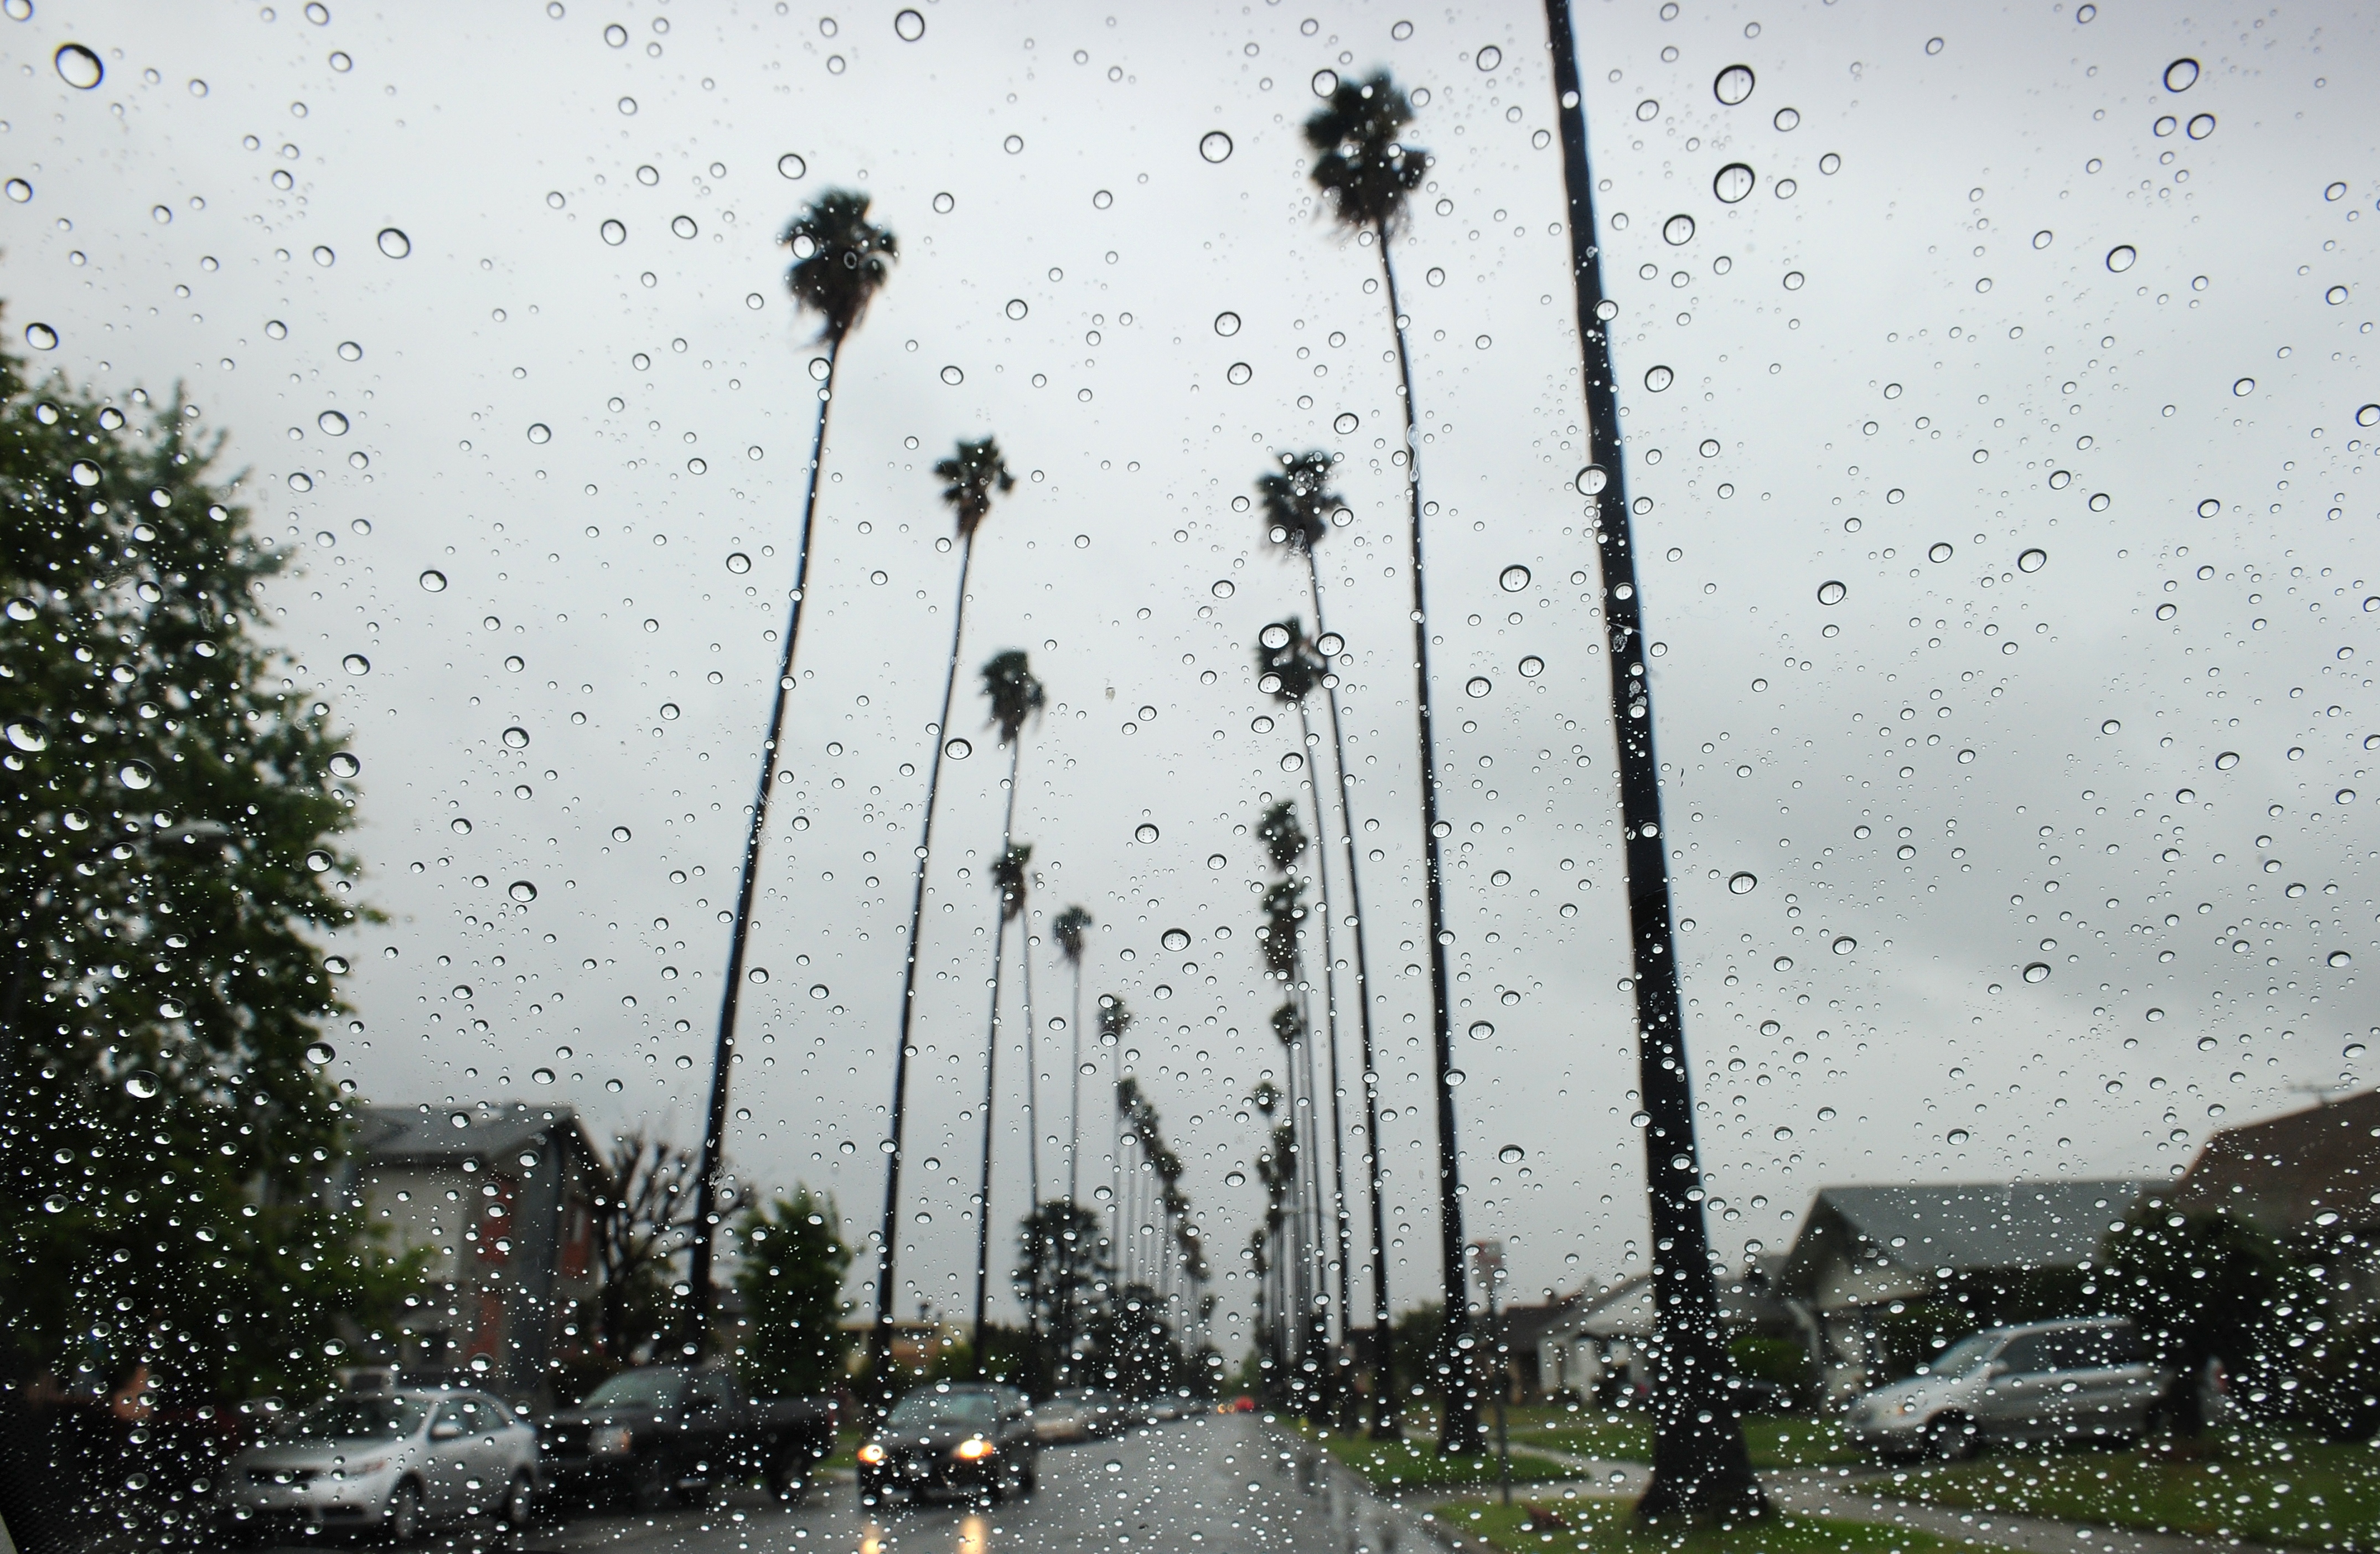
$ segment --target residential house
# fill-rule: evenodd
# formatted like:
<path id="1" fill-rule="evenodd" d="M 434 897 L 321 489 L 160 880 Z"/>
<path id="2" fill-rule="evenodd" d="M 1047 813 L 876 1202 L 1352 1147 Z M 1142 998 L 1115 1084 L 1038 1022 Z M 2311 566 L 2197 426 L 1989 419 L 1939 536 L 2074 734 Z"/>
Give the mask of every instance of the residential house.
<path id="1" fill-rule="evenodd" d="M 362 1108 L 344 1189 L 384 1232 L 391 1253 L 420 1252 L 423 1282 L 384 1343 L 382 1357 L 406 1371 L 466 1372 L 516 1402 L 550 1402 L 553 1366 L 577 1357 L 597 1293 L 593 1206 L 612 1186 L 601 1155 L 573 1108 L 513 1104 Z"/>
<path id="2" fill-rule="evenodd" d="M 2380 1090 L 2372 1090 L 2224 1130 L 2213 1135 L 2165 1199 L 2179 1213 L 2225 1209 L 2294 1244 L 2302 1256 L 2319 1251 L 2321 1263 L 2343 1274 L 2356 1306 L 2380 1303 Z"/>
<path id="3" fill-rule="evenodd" d="M 1973 1184 L 1840 1186 L 1818 1192 L 1782 1261 L 1766 1281 L 1800 1328 L 1827 1396 L 1844 1398 L 1905 1373 L 1945 1342 L 1994 1323 L 2094 1314 L 2097 1305 L 2082 1292 L 2105 1238 L 2151 1184 L 2129 1178 Z"/>
<path id="4" fill-rule="evenodd" d="M 1620 1394 L 1647 1389 L 1653 1382 L 1648 1361 L 1657 1312 L 1649 1275 L 1641 1274 L 1528 1308 L 1532 1321 L 1526 1336 L 1532 1353 L 1527 1385 L 1542 1396 L 1573 1393 L 1611 1402 Z M 1744 1277 L 1720 1279 L 1718 1317 L 1723 1332 L 1731 1337 L 1784 1329 L 1789 1323 L 1758 1271 L 1779 1259 L 1757 1258 Z M 1523 1336 L 1517 1331 L 1512 1342 L 1518 1349 Z"/>

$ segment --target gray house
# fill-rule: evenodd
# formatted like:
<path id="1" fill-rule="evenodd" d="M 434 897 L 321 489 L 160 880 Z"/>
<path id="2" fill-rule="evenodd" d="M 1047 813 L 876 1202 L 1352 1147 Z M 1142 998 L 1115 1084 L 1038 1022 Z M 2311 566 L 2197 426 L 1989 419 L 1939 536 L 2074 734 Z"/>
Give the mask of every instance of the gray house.
<path id="1" fill-rule="evenodd" d="M 2095 1258 L 2107 1232 L 2151 1185 L 2143 1181 L 2109 1179 L 1977 1184 L 1841 1186 L 1819 1191 L 1785 1257 L 1767 1282 L 1801 1328 L 1828 1396 L 1854 1395 L 1908 1367 L 1940 1339 L 1997 1323 L 2095 1313 L 2083 1267 Z"/>
<path id="2" fill-rule="evenodd" d="M 469 1373 L 516 1402 L 544 1401 L 550 1393 L 552 1366 L 584 1349 L 582 1312 L 595 1297 L 594 1199 L 610 1192 L 609 1171 L 573 1108 L 482 1103 L 473 1107 L 363 1108 L 344 1191 L 381 1228 L 390 1252 L 424 1254 L 423 1283 L 383 1343 L 383 1359 L 409 1371 Z"/>

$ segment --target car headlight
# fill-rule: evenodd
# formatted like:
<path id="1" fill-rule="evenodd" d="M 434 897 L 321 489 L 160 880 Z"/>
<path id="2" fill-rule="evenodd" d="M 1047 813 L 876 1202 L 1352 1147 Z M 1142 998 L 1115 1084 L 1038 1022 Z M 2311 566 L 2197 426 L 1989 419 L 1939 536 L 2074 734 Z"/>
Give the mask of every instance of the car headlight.
<path id="1" fill-rule="evenodd" d="M 390 1465 L 390 1460 L 387 1456 L 347 1464 L 345 1469 L 345 1475 L 349 1478 L 358 1478 L 377 1474 L 385 1470 Z"/>
<path id="2" fill-rule="evenodd" d="M 869 1442 L 860 1447 L 856 1453 L 856 1459 L 859 1463 L 872 1466 L 882 1463 L 886 1457 L 885 1449 L 876 1442 Z"/>
<path id="3" fill-rule="evenodd" d="M 593 1431 L 589 1436 L 589 1449 L 592 1455 L 621 1455 L 630 1451 L 633 1444 L 632 1433 L 626 1427 L 613 1427 Z"/>
<path id="4" fill-rule="evenodd" d="M 954 1455 L 964 1461 L 978 1461 L 993 1454 L 995 1449 L 990 1442 L 980 1438 L 974 1438 L 961 1443 L 954 1450 Z"/>

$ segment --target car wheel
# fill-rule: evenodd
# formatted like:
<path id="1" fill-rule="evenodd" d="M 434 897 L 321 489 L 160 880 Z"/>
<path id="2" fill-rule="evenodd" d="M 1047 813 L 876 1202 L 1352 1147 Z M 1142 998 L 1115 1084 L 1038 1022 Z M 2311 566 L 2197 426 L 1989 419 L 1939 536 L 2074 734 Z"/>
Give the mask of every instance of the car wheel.
<path id="1" fill-rule="evenodd" d="M 1966 1461 L 1976 1453 L 1978 1443 L 1973 1424 L 1963 1416 L 1952 1414 L 1939 1416 L 1927 1426 L 1927 1440 L 1930 1455 L 1946 1462 Z"/>
<path id="2" fill-rule="evenodd" d="M 808 1494 L 812 1457 L 807 1449 L 796 1446 L 780 1452 L 770 1464 L 767 1474 L 768 1486 L 774 1498 L 784 1503 L 797 1503 Z"/>
<path id="3" fill-rule="evenodd" d="M 633 1508 L 637 1512 L 649 1514 L 665 1508 L 671 1498 L 671 1486 L 662 1463 L 655 1458 L 647 1458 L 634 1464 L 630 1470 L 629 1497 Z"/>
<path id="4" fill-rule="evenodd" d="M 408 1479 L 399 1483 L 392 1493 L 383 1519 L 386 1540 L 392 1545 L 401 1547 L 415 1543 L 423 1532 L 423 1511 L 421 1491 L 418 1484 Z"/>
<path id="5" fill-rule="evenodd" d="M 517 1530 L 527 1528 L 535 1517 L 535 1487 L 531 1475 L 525 1469 L 516 1471 L 500 1511 L 501 1519 L 507 1527 Z"/>

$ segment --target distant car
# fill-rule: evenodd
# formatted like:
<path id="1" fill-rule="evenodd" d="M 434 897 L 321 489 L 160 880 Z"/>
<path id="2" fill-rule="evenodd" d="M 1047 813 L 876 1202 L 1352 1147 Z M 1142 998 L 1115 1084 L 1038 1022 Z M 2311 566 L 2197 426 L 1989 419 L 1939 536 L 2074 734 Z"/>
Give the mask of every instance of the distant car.
<path id="1" fill-rule="evenodd" d="M 1187 1411 L 1184 1400 L 1173 1393 L 1162 1393 L 1147 1403 L 1147 1416 L 1151 1424 L 1172 1422 L 1182 1419 Z"/>
<path id="2" fill-rule="evenodd" d="M 781 1500 L 798 1499 L 818 1477 L 818 1463 L 832 1451 L 837 1419 L 834 1402 L 827 1398 L 753 1399 L 734 1371 L 722 1367 L 662 1366 L 634 1367 L 607 1378 L 575 1408 L 557 1411 L 542 1422 L 541 1438 L 558 1493 L 577 1500 L 628 1499 L 638 1511 L 654 1510 L 668 1500 L 715 1491 L 758 1471 Z"/>
<path id="3" fill-rule="evenodd" d="M 901 1399 L 856 1456 L 860 1504 L 874 1507 L 903 1494 L 919 1502 L 939 1496 L 996 1501 L 1031 1493 L 1038 1487 L 1038 1443 L 1025 1395 L 1009 1386 L 937 1384 L 918 1389 Z"/>
<path id="4" fill-rule="evenodd" d="M 1137 1421 L 1131 1405 L 1119 1395 L 1101 1389 L 1077 1388 L 1062 1390 L 1053 1394 L 1042 1406 L 1064 1404 L 1082 1411 L 1088 1439 L 1102 1439 L 1123 1433 Z"/>
<path id="5" fill-rule="evenodd" d="M 1036 1440 L 1044 1445 L 1080 1443 L 1094 1439 L 1095 1416 L 1090 1407 L 1079 1397 L 1060 1395 L 1047 1400 L 1032 1409 L 1032 1427 Z"/>
<path id="6" fill-rule="evenodd" d="M 1255 1413 L 1257 1405 L 1253 1397 L 1244 1393 L 1218 1405 L 1217 1412 L 1226 1414 L 1237 1414 Z"/>
<path id="7" fill-rule="evenodd" d="M 2145 1433 L 2165 1405 L 2175 1378 L 2173 1373 L 2151 1362 L 2131 1322 L 2120 1318 L 2093 1318 L 1992 1329 L 1973 1334 L 1945 1350 L 1920 1376 L 1868 1392 L 1852 1407 L 1845 1424 L 1852 1441 L 1879 1455 L 1898 1459 L 1926 1455 L 1958 1460 L 1992 1442 L 2072 1441 L 2130 1442 Z"/>
<path id="8" fill-rule="evenodd" d="M 432 1524 L 488 1514 L 510 1528 L 526 1527 L 543 1480 L 536 1432 L 503 1403 L 482 1393 L 459 1390 L 401 1389 L 336 1397 L 279 1421 L 264 1439 L 235 1455 L 223 1478 L 218 1506 L 234 1538 L 273 1533 L 313 1535 L 340 1531 L 378 1534 L 397 1544 L 412 1542 Z"/>

